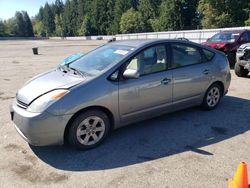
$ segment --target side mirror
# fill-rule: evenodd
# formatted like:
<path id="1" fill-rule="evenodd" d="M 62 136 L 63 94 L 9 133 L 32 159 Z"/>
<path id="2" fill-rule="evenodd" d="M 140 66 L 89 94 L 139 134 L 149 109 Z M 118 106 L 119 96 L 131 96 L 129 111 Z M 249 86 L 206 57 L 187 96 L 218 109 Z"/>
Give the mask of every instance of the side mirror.
<path id="1" fill-rule="evenodd" d="M 209 42 L 210 40 L 210 38 L 209 38 L 205 41 Z"/>
<path id="2" fill-rule="evenodd" d="M 127 79 L 138 79 L 140 75 L 138 71 L 139 70 L 130 69 L 126 69 L 123 74 L 123 77 Z"/>

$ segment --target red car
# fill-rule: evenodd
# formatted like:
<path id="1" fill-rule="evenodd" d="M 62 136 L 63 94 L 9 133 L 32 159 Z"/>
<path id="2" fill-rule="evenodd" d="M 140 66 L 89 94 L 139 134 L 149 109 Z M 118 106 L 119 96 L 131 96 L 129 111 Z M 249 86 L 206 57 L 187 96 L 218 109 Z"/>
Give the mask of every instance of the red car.
<path id="1" fill-rule="evenodd" d="M 202 44 L 209 46 L 213 48 L 224 52 L 227 56 L 230 63 L 230 66 L 233 67 L 236 61 L 236 52 L 239 46 L 245 43 L 250 42 L 250 30 L 236 30 L 234 31 L 225 31 L 218 33 L 214 35 L 205 42 Z"/>

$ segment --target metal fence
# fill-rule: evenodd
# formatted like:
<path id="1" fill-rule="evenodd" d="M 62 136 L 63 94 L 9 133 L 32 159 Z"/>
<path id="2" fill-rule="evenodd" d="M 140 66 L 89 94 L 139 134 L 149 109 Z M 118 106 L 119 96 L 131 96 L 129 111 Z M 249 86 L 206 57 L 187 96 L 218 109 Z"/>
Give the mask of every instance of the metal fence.
<path id="1" fill-rule="evenodd" d="M 120 40 L 139 39 L 148 39 L 163 38 L 170 39 L 181 38 L 183 37 L 188 39 L 191 41 L 199 43 L 203 42 L 215 34 L 222 31 L 235 30 L 240 30 L 249 29 L 250 31 L 250 27 L 236 27 L 232 28 L 225 28 L 213 29 L 193 30 L 176 31 L 160 32 L 143 33 L 123 34 L 119 34 L 115 36 L 116 38 L 116 40 Z"/>
<path id="2" fill-rule="evenodd" d="M 29 37 L 31 38 L 23 37 L 0 37 L 0 40 L 18 40 L 23 39 L 23 40 L 27 39 L 34 40 L 34 39 L 39 40 L 49 39 L 60 40 L 107 40 L 111 39 L 115 37 L 117 41 L 118 40 L 122 40 L 139 39 L 149 39 L 162 38 L 169 39 L 182 38 L 186 38 L 190 40 L 191 41 L 199 43 L 203 42 L 215 34 L 222 31 L 235 30 L 240 30 L 249 29 L 250 31 L 250 27 L 235 27 L 233 28 L 225 28 L 213 29 L 193 30 L 176 31 L 160 32 L 139 33 L 125 34 L 118 34 L 114 36 L 110 35 L 89 36 L 71 37 L 48 37 L 50 38 L 44 37 Z"/>

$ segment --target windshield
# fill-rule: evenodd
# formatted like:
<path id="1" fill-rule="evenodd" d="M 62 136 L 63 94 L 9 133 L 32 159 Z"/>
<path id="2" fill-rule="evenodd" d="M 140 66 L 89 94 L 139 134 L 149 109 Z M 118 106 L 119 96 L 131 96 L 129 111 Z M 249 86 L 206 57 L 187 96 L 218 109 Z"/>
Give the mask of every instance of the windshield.
<path id="1" fill-rule="evenodd" d="M 130 51 L 134 50 L 134 48 L 129 46 L 113 45 L 104 45 L 88 53 L 79 59 L 73 62 L 69 65 L 69 67 L 76 69 L 84 73 L 92 76 L 96 76 L 108 69 L 108 67 L 117 63 L 127 55 Z"/>
<path id="2" fill-rule="evenodd" d="M 210 41 L 215 42 L 234 42 L 239 38 L 240 34 L 241 33 L 217 33 L 219 34 L 215 34 L 212 38 L 211 36 Z"/>

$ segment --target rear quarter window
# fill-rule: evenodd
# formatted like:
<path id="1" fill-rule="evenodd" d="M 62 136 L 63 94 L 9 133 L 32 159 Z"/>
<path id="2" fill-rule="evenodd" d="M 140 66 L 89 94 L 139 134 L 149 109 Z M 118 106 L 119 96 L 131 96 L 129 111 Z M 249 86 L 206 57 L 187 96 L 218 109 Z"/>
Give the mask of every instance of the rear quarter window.
<path id="1" fill-rule="evenodd" d="M 205 49 L 202 49 L 203 52 L 206 59 L 206 61 L 211 61 L 213 58 L 215 54 L 215 53 Z"/>

